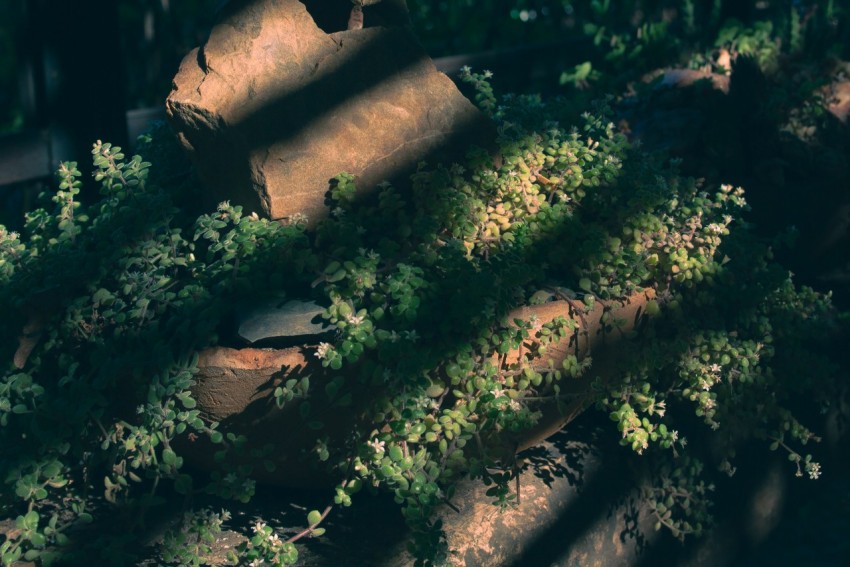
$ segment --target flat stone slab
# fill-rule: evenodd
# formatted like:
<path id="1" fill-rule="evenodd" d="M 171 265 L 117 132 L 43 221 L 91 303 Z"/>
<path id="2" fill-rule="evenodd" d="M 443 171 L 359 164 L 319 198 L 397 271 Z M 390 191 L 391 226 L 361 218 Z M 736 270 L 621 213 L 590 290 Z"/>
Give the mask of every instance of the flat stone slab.
<path id="1" fill-rule="evenodd" d="M 326 325 L 321 319 L 324 308 L 312 301 L 272 299 L 259 304 L 246 312 L 239 318 L 238 335 L 250 345 L 264 340 L 277 339 L 302 340 L 306 342 L 333 329 L 331 325 Z"/>
<path id="2" fill-rule="evenodd" d="M 208 191 L 210 203 L 228 200 L 276 220 L 303 214 L 311 224 L 326 214 L 325 198 L 331 178 L 342 172 L 354 174 L 360 191 L 368 191 L 382 181 L 404 181 L 422 160 L 434 161 L 464 154 L 471 145 L 490 146 L 494 132 L 493 124 L 467 100 L 447 76 L 438 72 L 409 27 L 403 0 L 384 0 L 379 6 L 397 7 L 397 17 L 382 20 L 385 26 L 369 27 L 369 7 L 365 8 L 366 28 L 327 34 L 318 26 L 304 4 L 297 0 L 259 0 L 250 2 L 231 2 L 204 45 L 185 56 L 166 102 L 167 114 L 183 146 L 188 150 Z M 351 3 L 338 3 L 343 17 L 347 17 Z"/>

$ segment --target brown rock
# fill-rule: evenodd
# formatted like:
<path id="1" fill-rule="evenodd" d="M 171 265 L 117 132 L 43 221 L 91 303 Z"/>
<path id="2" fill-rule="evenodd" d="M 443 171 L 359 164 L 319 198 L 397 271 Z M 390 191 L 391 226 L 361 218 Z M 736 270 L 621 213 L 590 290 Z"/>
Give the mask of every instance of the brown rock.
<path id="1" fill-rule="evenodd" d="M 713 88 L 722 92 L 728 95 L 730 78 L 726 75 L 691 69 L 668 69 L 663 73 L 663 77 L 658 86 L 681 88 L 691 86 L 700 81 L 710 81 Z"/>
<path id="2" fill-rule="evenodd" d="M 236 349 L 217 347 L 201 351 L 198 362 L 199 370 L 193 392 L 203 416 L 209 420 L 221 422 L 222 430 L 247 435 L 249 449 L 259 449 L 267 443 L 275 444 L 275 472 L 255 467 L 254 478 L 264 482 L 288 486 L 326 487 L 330 482 L 327 476 L 307 467 L 301 456 L 310 453 L 319 435 L 334 440 L 344 439 L 364 416 L 360 414 L 370 395 L 368 391 L 362 392 L 363 399 L 355 398 L 350 407 L 333 405 L 322 392 L 333 374 L 318 363 L 313 346 L 285 349 Z M 580 324 L 576 335 L 567 337 L 549 348 L 548 356 L 558 365 L 568 354 L 576 354 L 580 359 L 591 354 L 594 361 L 590 371 L 580 378 L 561 382 L 561 393 L 573 398 L 561 404 L 549 403 L 541 407 L 542 418 L 536 427 L 515 437 L 505 433 L 498 437 L 483 439 L 493 453 L 505 452 L 511 454 L 534 446 L 555 433 L 583 412 L 591 401 L 591 383 L 595 377 L 609 379 L 617 374 L 617 344 L 629 333 L 637 330 L 655 296 L 652 290 L 646 290 L 620 302 L 597 301 L 593 309 L 585 311 L 582 303 L 566 299 L 515 309 L 506 320 L 537 318 L 541 325 L 559 316 L 575 318 Z M 311 414 L 306 418 L 300 416 L 298 399 L 277 408 L 273 396 L 274 389 L 293 379 L 299 380 L 309 376 Z M 213 467 L 212 449 L 200 440 L 180 448 L 187 460 L 205 468 Z M 308 427 L 310 421 L 322 422 L 323 428 L 318 432 Z M 507 355 L 509 362 L 520 354 L 515 351 Z M 251 458 L 246 458 L 244 462 L 251 465 Z"/>
<path id="3" fill-rule="evenodd" d="M 403 0 L 389 0 L 364 8 L 365 29 L 326 33 L 315 22 L 304 3 L 294 0 L 259 0 L 232 4 L 203 46 L 191 52 L 182 63 L 166 103 L 167 113 L 182 143 L 190 153 L 209 192 L 210 204 L 226 199 L 277 220 L 302 213 L 313 223 L 326 213 L 324 202 L 329 180 L 342 171 L 356 175 L 360 191 L 368 191 L 382 180 L 403 181 L 421 160 L 445 159 L 472 144 L 489 145 L 494 127 L 433 64 L 409 28 Z M 385 27 L 370 27 L 370 9 L 383 6 Z M 351 4 L 339 2 L 340 20 L 346 22 Z"/>
<path id="4" fill-rule="evenodd" d="M 834 115 L 837 119 L 843 123 L 847 123 L 848 114 L 850 114 L 850 81 L 837 81 L 832 83 L 823 89 L 827 104 L 828 111 Z"/>

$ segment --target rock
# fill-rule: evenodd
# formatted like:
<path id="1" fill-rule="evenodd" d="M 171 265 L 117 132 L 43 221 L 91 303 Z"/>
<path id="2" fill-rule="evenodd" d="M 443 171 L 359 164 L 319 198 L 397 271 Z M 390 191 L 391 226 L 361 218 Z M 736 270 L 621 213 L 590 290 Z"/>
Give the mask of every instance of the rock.
<path id="1" fill-rule="evenodd" d="M 200 352 L 198 364 L 199 370 L 192 391 L 204 420 L 221 422 L 221 430 L 246 435 L 248 452 L 238 464 L 259 465 L 250 456 L 250 451 L 259 450 L 269 442 L 275 446 L 273 461 L 278 467 L 271 472 L 255 465 L 252 476 L 258 481 L 285 486 L 319 488 L 329 486 L 329 477 L 309 468 L 311 453 L 319 436 L 329 439 L 329 445 L 345 442 L 355 427 L 368 417 L 361 411 L 374 395 L 370 390 L 356 391 L 351 405 L 343 406 L 332 403 L 322 392 L 335 373 L 321 366 L 314 346 L 306 345 L 284 349 L 233 348 L 213 347 Z M 534 446 L 557 432 L 583 412 L 594 397 L 587 395 L 595 378 L 609 379 L 617 374 L 621 357 L 616 356 L 618 344 L 641 325 L 655 296 L 653 290 L 647 289 L 619 302 L 597 300 L 592 309 L 585 310 L 582 302 L 567 298 L 542 304 L 516 308 L 505 320 L 537 318 L 543 324 L 559 316 L 576 317 L 579 327 L 575 334 L 549 346 L 547 356 L 557 365 L 569 354 L 576 354 L 580 359 L 592 351 L 594 362 L 589 372 L 577 379 L 562 381 L 560 393 L 573 399 L 560 404 L 550 403 L 539 406 L 542 416 L 537 426 L 518 435 L 503 432 L 499 436 L 481 438 L 491 454 L 518 452 Z M 310 381 L 309 417 L 300 415 L 301 398 L 297 396 L 281 408 L 275 404 L 274 390 L 288 383 L 291 390 L 304 379 Z M 191 463 L 206 469 L 214 468 L 213 449 L 200 437 L 196 442 L 182 444 L 181 454 Z M 507 363 L 513 362 L 519 355 L 518 350 L 507 353 Z M 309 427 L 310 422 L 323 424 L 320 428 Z M 611 325 L 615 320 L 623 323 L 618 328 Z M 368 429 L 375 424 L 367 422 Z M 558 296 L 568 297 L 559 291 Z"/>
<path id="2" fill-rule="evenodd" d="M 850 114 L 850 81 L 836 81 L 823 88 L 823 93 L 825 97 L 828 111 L 836 117 L 841 123 L 847 123 L 848 114 Z"/>
<path id="3" fill-rule="evenodd" d="M 238 336 L 250 344 L 271 340 L 281 340 L 307 342 L 334 328 L 325 324 L 320 318 L 325 309 L 312 301 L 272 299 L 256 306 L 239 319 Z"/>
<path id="4" fill-rule="evenodd" d="M 495 128 L 457 89 L 449 78 L 438 72 L 410 29 L 403 0 L 385 0 L 376 6 L 364 6 L 365 29 L 327 33 L 317 25 L 304 3 L 294 0 L 257 0 L 249 2 L 231 2 L 203 46 L 191 52 L 182 62 L 166 104 L 167 113 L 181 143 L 188 150 L 209 193 L 210 204 L 226 199 L 274 219 L 284 219 L 300 213 L 306 215 L 312 224 L 326 213 L 324 202 L 330 179 L 341 172 L 355 174 L 360 191 L 367 191 L 383 180 L 404 181 L 421 161 L 443 159 L 467 151 L 470 145 L 490 146 Z M 351 2 L 323 3 L 310 2 L 316 16 L 328 30 L 336 28 L 326 11 L 339 10 L 340 30 L 345 28 Z M 369 27 L 371 20 L 387 27 Z"/>
<path id="5" fill-rule="evenodd" d="M 730 78 L 726 75 L 691 69 L 669 69 L 664 72 L 661 80 L 658 86 L 680 88 L 692 86 L 699 81 L 709 81 L 712 87 L 726 94 L 729 92 L 729 84 Z"/>
<path id="6" fill-rule="evenodd" d="M 599 447 L 584 440 L 575 440 L 566 432 L 518 456 L 521 467 L 517 484 L 512 487 L 520 500 L 502 511 L 492 503 L 494 498 L 486 493 L 491 488 L 478 480 L 466 480 L 459 483 L 451 501 L 454 508 L 445 505 L 439 506 L 435 514 L 442 522 L 451 554 L 449 564 L 460 567 L 485 567 L 495 565 L 547 565 L 570 566 L 635 565 L 644 539 L 656 537 L 650 515 L 638 512 L 639 494 L 632 476 L 621 474 L 626 463 L 613 457 L 617 453 L 607 446 L 600 454 Z M 391 563 L 413 565 L 412 561 Z"/>

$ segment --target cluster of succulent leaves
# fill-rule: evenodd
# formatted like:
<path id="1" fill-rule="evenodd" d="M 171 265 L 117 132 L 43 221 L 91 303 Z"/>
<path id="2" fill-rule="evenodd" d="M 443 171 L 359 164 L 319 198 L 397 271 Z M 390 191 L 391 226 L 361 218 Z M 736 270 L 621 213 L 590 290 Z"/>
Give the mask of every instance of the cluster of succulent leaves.
<path id="1" fill-rule="evenodd" d="M 88 206 L 79 203 L 80 175 L 74 163 L 63 165 L 51 207 L 30 212 L 23 236 L 0 229 L 0 308 L 6 317 L 0 332 L 0 356 L 21 363 L 5 371 L 0 384 L 0 423 L 3 515 L 17 517 L 18 530 L 0 546 L 4 565 L 23 557 L 45 561 L 74 554 L 79 524 L 90 521 L 98 498 L 133 511 L 156 504 L 156 487 L 165 479 L 188 498 L 199 491 L 245 502 L 253 494 L 252 466 L 236 466 L 228 456 L 246 452 L 246 439 L 204 420 L 191 393 L 198 350 L 215 343 L 235 304 L 248 298 L 281 293 L 323 301 L 336 336 L 312 351 L 325 369 L 309 379 L 283 381 L 275 393 L 278 405 L 294 404 L 320 437 L 312 456 L 340 474 L 333 504 L 347 506 L 362 488 L 391 491 L 414 532 L 411 550 L 423 563 L 441 563 L 449 553 L 433 511 L 452 498 L 455 481 L 470 476 L 484 480 L 496 505 L 511 506 L 515 443 L 540 419 L 543 406 L 575 401 L 559 392 L 566 381 L 594 378 L 593 360 L 572 355 L 556 365 L 546 356 L 555 343 L 574 340 L 585 324 L 582 315 L 601 301 L 612 309 L 633 294 L 651 288 L 657 299 L 646 306 L 651 319 L 621 347 L 615 379 L 597 380 L 583 405 L 595 404 L 612 417 L 623 443 L 638 452 L 667 456 L 667 466 L 646 493 L 651 513 L 677 536 L 701 532 L 710 520 L 708 492 L 699 452 L 686 447 L 684 433 L 707 425 L 722 447 L 722 466 L 729 468 L 739 442 L 755 437 L 786 451 L 800 473 L 816 479 L 820 468 L 800 447 L 816 438 L 791 411 L 793 399 L 829 403 L 835 370 L 813 345 L 831 331 L 829 298 L 795 285 L 739 220 L 745 204 L 741 190 L 680 176 L 674 165 L 631 146 L 600 107 L 575 125 L 556 122 L 559 106 L 534 96 L 496 100 L 482 75 L 465 72 L 499 129 L 496 151 L 473 149 L 462 164 L 420 167 L 407 187 L 382 186 L 369 196 L 359 194 L 353 176 L 340 174 L 328 194 L 329 216 L 309 233 L 301 222 L 273 223 L 224 203 L 213 213 L 190 219 L 173 205 L 174 170 L 155 175 L 149 163 L 100 142 L 92 150 L 101 199 Z M 296 539 L 319 535 L 328 512 L 313 510 L 302 531 L 285 539 L 262 521 L 238 551 L 243 561 L 281 565 L 297 560 Z M 227 517 L 206 511 L 191 514 L 163 545 L 162 560 L 197 565 Z M 217 445 L 218 470 L 205 479 L 186 475 L 175 438 L 204 435 Z M 358 408 L 356 419 L 342 439 L 329 435 L 309 407 L 319 403 Z M 552 321 L 506 317 L 516 307 L 562 297 L 575 307 Z M 25 328 L 40 335 L 30 355 L 15 357 L 18 334 Z M 162 153 L 168 142 L 148 138 L 141 149 Z M 272 447 L 251 455 L 258 464 L 268 460 Z M 620 322 L 608 319 L 605 328 L 613 333 Z"/>

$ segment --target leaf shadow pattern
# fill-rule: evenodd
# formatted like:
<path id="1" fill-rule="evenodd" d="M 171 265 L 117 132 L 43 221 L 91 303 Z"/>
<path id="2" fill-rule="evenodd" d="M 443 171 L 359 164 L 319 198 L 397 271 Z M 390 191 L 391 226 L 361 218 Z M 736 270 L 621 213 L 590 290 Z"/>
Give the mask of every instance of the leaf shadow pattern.
<path id="1" fill-rule="evenodd" d="M 548 439 L 547 443 L 554 447 L 555 451 L 548 450 L 545 446 L 540 445 L 529 448 L 518 455 L 518 460 L 523 463 L 519 471 L 531 470 L 535 476 L 541 479 L 547 487 L 551 488 L 557 479 L 564 479 L 580 493 L 585 482 L 585 462 L 589 456 L 598 457 L 599 453 L 595 446 L 598 437 L 599 431 L 586 426 L 583 422 L 573 424 L 568 431 L 564 430 Z"/>

